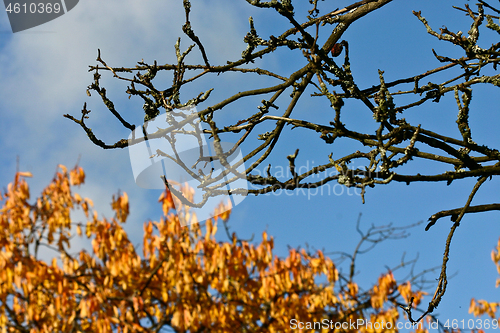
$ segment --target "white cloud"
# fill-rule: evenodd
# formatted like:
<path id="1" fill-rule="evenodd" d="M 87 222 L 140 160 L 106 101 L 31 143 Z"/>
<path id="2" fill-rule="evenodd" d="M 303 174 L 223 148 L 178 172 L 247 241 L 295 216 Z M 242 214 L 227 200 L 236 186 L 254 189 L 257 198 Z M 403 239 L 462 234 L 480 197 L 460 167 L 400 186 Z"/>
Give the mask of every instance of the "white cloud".
<path id="1" fill-rule="evenodd" d="M 90 98 L 86 96 L 85 89 L 92 81 L 92 73 L 88 73 L 88 66 L 95 64 L 97 49 L 101 49 L 103 59 L 111 66 L 133 66 L 142 59 L 148 62 L 157 59 L 160 64 L 175 61 L 174 43 L 181 35 L 184 49 L 193 42 L 182 33 L 181 27 L 185 18 L 181 3 L 177 1 L 158 1 L 110 0 L 106 1 L 82 1 L 71 11 L 59 18 L 38 27 L 12 35 L 6 33 L 0 36 L 4 40 L 0 61 L 0 116 L 2 120 L 0 143 L 3 148 L 2 165 L 6 165 L 0 179 L 3 186 L 12 181 L 17 154 L 20 158 L 20 169 L 33 171 L 35 178 L 29 180 L 32 191 L 32 197 L 36 197 L 51 179 L 59 162 L 72 168 L 81 154 L 81 164 L 87 172 L 87 183 L 77 192 L 94 200 L 97 211 L 111 217 L 111 195 L 119 189 L 128 192 L 132 204 L 130 219 L 134 221 L 129 231 L 141 229 L 144 218 L 157 218 L 150 213 L 155 206 L 158 192 L 153 193 L 136 187 L 131 171 L 127 150 L 105 151 L 91 143 L 81 128 L 69 120 L 62 117 L 66 112 L 78 118 L 83 102 L 88 102 L 92 110 L 88 124 L 93 130 L 112 142 L 128 136 L 127 131 L 120 130 L 120 124 L 111 117 L 96 93 Z M 193 6 L 192 19 L 195 31 L 208 46 L 211 61 L 222 63 L 228 58 L 238 58 L 240 50 L 232 48 L 222 48 L 221 45 L 241 43 L 248 22 L 237 22 L 229 8 L 204 2 Z M 127 110 L 133 103 L 128 102 L 124 91 L 126 86 L 105 72 L 102 82 L 110 94 L 117 97 L 116 103 L 124 113 L 141 113 L 143 109 Z M 189 60 L 197 61 L 197 55 Z M 195 47 L 193 54 L 200 53 Z M 4 20 L 0 27 L 7 26 Z M 139 116 L 132 119 L 143 119 Z"/>

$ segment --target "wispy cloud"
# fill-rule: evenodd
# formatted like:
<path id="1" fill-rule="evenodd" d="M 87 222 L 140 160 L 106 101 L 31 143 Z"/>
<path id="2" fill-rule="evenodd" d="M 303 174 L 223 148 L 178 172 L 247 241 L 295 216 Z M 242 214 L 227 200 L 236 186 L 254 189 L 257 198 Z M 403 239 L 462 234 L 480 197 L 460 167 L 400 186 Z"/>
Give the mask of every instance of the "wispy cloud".
<path id="1" fill-rule="evenodd" d="M 181 36 L 184 49 L 193 42 L 182 33 L 181 28 L 185 18 L 181 2 L 163 1 L 108 0 L 110 1 L 81 1 L 73 10 L 57 19 L 27 31 L 14 34 L 3 33 L 0 37 L 3 47 L 0 56 L 0 118 L 0 144 L 2 149 L 0 182 L 5 185 L 13 179 L 16 163 L 16 156 L 20 156 L 20 169 L 32 171 L 35 177 L 29 180 L 33 197 L 38 195 L 54 174 L 57 164 L 74 165 L 78 159 L 87 172 L 87 183 L 78 192 L 93 199 L 97 210 L 110 217 L 111 195 L 120 189 L 129 193 L 132 206 L 130 220 L 134 220 L 141 230 L 144 219 L 158 217 L 150 213 L 155 210 L 158 191 L 143 190 L 135 185 L 132 174 L 127 150 L 105 151 L 90 142 L 81 128 L 61 115 L 69 113 L 77 117 L 85 101 L 93 110 L 87 123 L 97 133 L 113 142 L 129 136 L 111 116 L 96 94 L 89 98 L 84 91 L 92 81 L 92 73 L 88 73 L 88 66 L 95 63 L 97 48 L 101 49 L 103 59 L 113 66 L 133 66 L 142 59 L 148 62 L 170 63 L 175 62 L 174 42 Z M 191 13 L 195 31 L 206 42 L 211 61 L 221 63 L 230 58 L 237 58 L 241 51 L 236 48 L 225 48 L 221 45 L 235 45 L 242 42 L 247 23 L 237 21 L 230 10 L 242 10 L 237 6 L 231 9 L 219 4 L 204 3 L 197 4 Z M 108 75 L 103 77 L 103 85 L 117 101 L 117 106 L 133 120 L 142 120 L 140 104 L 126 100 L 125 85 Z M 8 29 L 8 19 L 4 14 L 0 27 Z M 197 61 L 198 55 L 193 55 L 192 62 Z"/>

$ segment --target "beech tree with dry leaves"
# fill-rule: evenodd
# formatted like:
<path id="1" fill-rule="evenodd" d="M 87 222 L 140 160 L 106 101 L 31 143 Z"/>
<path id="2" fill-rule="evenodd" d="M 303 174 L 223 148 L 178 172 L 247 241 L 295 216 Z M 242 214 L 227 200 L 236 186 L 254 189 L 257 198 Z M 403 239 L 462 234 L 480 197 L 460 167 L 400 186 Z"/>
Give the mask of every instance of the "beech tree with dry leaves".
<path id="1" fill-rule="evenodd" d="M 222 204 L 205 224 L 193 223 L 182 228 L 178 216 L 181 212 L 190 219 L 196 220 L 189 207 L 177 202 L 167 188 L 158 199 L 164 213 L 159 220 L 145 222 L 141 247 L 133 245 L 124 229 L 130 208 L 127 193 L 122 193 L 112 198 L 113 218 L 99 218 L 91 199 L 81 197 L 73 188 L 84 183 L 84 170 L 78 166 L 70 170 L 61 165 L 51 183 L 30 204 L 30 190 L 26 178 L 32 175 L 27 172 L 18 172 L 1 197 L 0 216 L 0 326 L 3 332 L 159 332 L 169 329 L 175 332 L 289 332 L 297 331 L 320 332 L 379 332 L 382 326 L 385 332 L 397 332 L 405 323 L 404 311 L 411 315 L 407 305 L 416 310 L 424 293 L 418 274 L 405 281 L 396 281 L 392 270 L 382 272 L 369 290 L 362 290 L 356 282 L 354 272 L 355 258 L 366 242 L 379 242 L 404 235 L 392 227 L 373 227 L 364 234 L 351 258 L 351 273 L 342 274 L 332 260 L 320 251 L 310 253 L 304 249 L 290 249 L 287 257 L 281 258 L 273 254 L 273 238 L 264 232 L 260 243 L 239 240 L 235 234 L 229 235 L 229 241 L 216 241 L 214 236 L 220 223 L 226 223 L 231 210 L 225 210 Z M 472 299 L 470 310 L 475 315 L 487 314 L 495 318 L 499 304 Z M 71 240 L 75 237 L 91 239 L 92 249 L 76 251 L 71 249 Z M 500 239 L 498 246 L 491 254 L 500 274 Z M 87 221 L 75 221 L 70 217 L 75 210 L 82 210 Z M 41 260 L 40 252 L 50 249 L 52 260 Z M 421 323 L 414 332 L 430 332 Z M 428 315 L 426 321 L 431 324 L 433 317 Z M 183 193 L 188 197 L 191 191 L 184 189 Z M 308 326 L 315 322 L 322 326 Z"/>

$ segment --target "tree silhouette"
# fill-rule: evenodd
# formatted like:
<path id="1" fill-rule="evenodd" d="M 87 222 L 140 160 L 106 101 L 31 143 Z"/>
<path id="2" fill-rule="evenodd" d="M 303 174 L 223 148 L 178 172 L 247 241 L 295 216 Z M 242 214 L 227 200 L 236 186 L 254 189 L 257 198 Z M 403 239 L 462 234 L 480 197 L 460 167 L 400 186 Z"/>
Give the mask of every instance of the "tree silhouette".
<path id="1" fill-rule="evenodd" d="M 470 18 L 471 24 L 466 35 L 443 28 L 438 33 L 419 12 L 413 12 L 428 33 L 445 42 L 450 42 L 462 51 L 462 57 L 454 58 L 433 52 L 440 65 L 413 76 L 386 82 L 383 71 L 379 70 L 379 81 L 367 88 L 359 86 L 351 70 L 348 41 L 341 39 L 352 24 L 374 11 L 382 11 L 391 0 L 363 0 L 341 9 L 333 9 L 331 4 L 310 0 L 311 8 L 304 22 L 298 21 L 291 0 L 272 1 L 246 0 L 250 5 L 271 10 L 288 20 L 290 28 L 277 36 L 259 36 L 252 17 L 248 20 L 250 27 L 244 39 L 247 46 L 239 59 L 228 60 L 226 64 L 213 64 L 189 19 L 191 3 L 183 0 L 186 20 L 182 31 L 195 43 L 182 52 L 179 39 L 175 46 L 177 63 L 165 64 L 139 62 L 135 67 L 111 67 L 98 54 L 96 66 L 90 66 L 95 79 L 86 92 L 97 92 L 108 109 L 127 130 L 137 129 L 117 111 L 100 83 L 101 73 L 107 72 L 129 84 L 126 92 L 130 96 L 137 96 L 144 101 L 145 122 L 155 118 L 163 108 L 167 115 L 165 128 L 156 128 L 148 138 L 164 138 L 172 144 L 180 133 L 200 138 L 204 134 L 211 136 L 215 153 L 207 156 L 201 150 L 194 167 L 184 164 L 179 156 L 158 150 L 153 154 L 174 160 L 199 182 L 203 195 L 202 202 L 190 202 L 179 192 L 172 192 L 187 205 L 202 205 L 209 198 L 225 193 L 217 182 L 223 178 L 229 183 L 245 178 L 253 189 L 232 188 L 229 192 L 236 195 L 263 194 L 282 189 L 315 189 L 331 182 L 360 189 L 363 201 L 366 189 L 389 183 L 443 182 L 447 184 L 464 179 L 478 179 L 464 205 L 435 213 L 429 219 L 426 231 L 441 218 L 448 217 L 454 222 L 447 238 L 438 285 L 425 313 L 431 313 L 439 304 L 448 284 L 446 271 L 451 239 L 465 214 L 500 210 L 500 203 L 471 205 L 473 197 L 486 180 L 500 174 L 500 155 L 497 148 L 474 141 L 469 119 L 473 88 L 479 84 L 500 86 L 500 77 L 497 71 L 500 43 L 485 45 L 479 41 L 480 31 L 487 29 L 500 33 L 500 27 L 493 20 L 498 19 L 499 9 L 482 0 L 472 9 L 468 4 L 454 9 L 462 11 Z M 300 150 L 286 156 L 290 177 L 283 180 L 270 172 L 271 165 L 263 164 L 275 152 L 274 148 L 288 126 L 317 133 L 318 143 L 347 146 L 351 150 L 342 157 L 318 156 L 326 162 L 299 173 L 295 165 Z M 247 75 L 257 74 L 268 78 L 269 84 L 229 95 L 220 101 L 210 102 L 211 88 L 198 95 L 180 99 L 182 91 L 191 84 L 211 75 L 214 81 L 229 74 L 239 74 L 244 81 Z M 454 96 L 457 106 L 457 137 L 434 132 L 426 128 L 425 119 L 413 124 L 402 116 L 409 110 L 425 107 L 431 102 L 439 103 L 447 95 Z M 261 68 L 254 65 L 260 58 L 270 57 L 282 49 L 303 55 L 306 64 L 289 64 L 297 67 L 288 75 L 279 74 L 272 68 Z M 309 97 L 326 99 L 332 120 L 317 121 L 295 117 L 298 101 Z M 375 130 L 363 132 L 355 130 L 355 124 L 343 123 L 343 116 L 353 100 L 361 103 L 376 126 Z M 105 149 L 123 148 L 143 142 L 144 138 L 121 139 L 112 145 L 99 140 L 85 122 L 90 111 L 84 105 L 81 118 L 65 115 L 83 128 L 92 142 Z M 255 97 L 262 98 L 260 103 L 238 110 L 238 120 L 227 125 L 224 116 L 237 101 L 248 99 L 252 104 Z M 224 167 L 220 173 L 196 173 L 199 162 L 218 160 Z M 160 72 L 172 72 L 172 86 L 157 87 L 153 82 Z M 203 60 L 201 64 L 186 64 L 187 57 L 197 46 Z M 229 157 L 243 144 L 253 147 L 242 158 L 230 161 Z M 179 114 L 176 110 L 193 106 L 198 109 L 194 115 Z M 205 127 L 200 131 L 183 129 L 194 120 Z M 433 168 L 425 169 L 419 167 L 418 161 L 427 161 Z M 222 141 L 235 141 L 231 147 L 223 146 Z M 258 140 L 249 139 L 256 132 Z M 244 172 L 236 170 L 245 164 Z M 323 175 L 319 180 L 313 179 L 316 175 Z M 321 46 L 317 40 L 326 40 Z"/>

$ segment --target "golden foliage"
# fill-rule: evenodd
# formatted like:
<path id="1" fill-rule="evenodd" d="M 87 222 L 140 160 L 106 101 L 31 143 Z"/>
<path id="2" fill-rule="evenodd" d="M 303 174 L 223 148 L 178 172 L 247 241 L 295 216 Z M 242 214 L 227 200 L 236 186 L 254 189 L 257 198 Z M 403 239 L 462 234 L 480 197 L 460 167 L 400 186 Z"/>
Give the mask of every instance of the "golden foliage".
<path id="1" fill-rule="evenodd" d="M 481 316 L 485 314 L 491 318 L 496 319 L 500 321 L 500 319 L 497 315 L 497 311 L 500 306 L 500 302 L 490 302 L 483 300 L 476 300 L 472 297 L 469 309 L 469 313 L 471 313 L 476 317 Z M 497 268 L 497 272 L 498 272 L 500 276 L 500 237 L 499 239 L 496 248 L 492 251 L 491 256 L 492 261 L 493 261 Z M 497 278 L 496 285 L 497 289 L 500 284 L 500 278 Z"/>
<path id="2" fill-rule="evenodd" d="M 71 186 L 83 184 L 85 175 L 79 166 L 68 172 L 63 165 L 61 169 L 33 205 L 29 203 L 30 193 L 25 177 L 31 177 L 30 173 L 17 173 L 13 182 L 1 196 L 3 205 L 0 209 L 0 326 L 3 332 L 157 332 L 163 326 L 171 327 L 177 332 L 291 332 L 291 319 L 300 322 L 318 322 L 326 319 L 332 323 L 354 321 L 361 319 L 396 323 L 399 317 L 396 299 L 403 298 L 405 302 L 413 295 L 420 301 L 422 291 L 412 292 L 410 282 L 397 285 L 392 272 L 382 275 L 370 292 L 362 294 L 356 282 L 342 283 L 334 263 L 320 251 L 311 254 L 305 250 L 290 249 L 287 258 L 279 258 L 273 252 L 274 240 L 264 232 L 260 243 L 254 244 L 234 238 L 229 242 L 220 242 L 215 239 L 218 219 L 228 220 L 231 206 L 220 205 L 204 226 L 197 224 L 182 227 L 176 214 L 182 207 L 174 203 L 172 195 L 166 190 L 159 198 L 164 214 L 159 221 L 145 222 L 141 256 L 122 227 L 130 213 L 127 193 L 113 197 L 111 205 L 116 215 L 110 219 L 99 219 L 97 212 L 92 211 L 92 201 L 71 191 Z M 90 239 L 92 245 L 91 253 L 83 249 L 76 254 L 70 253 L 70 239 L 76 235 Z M 38 258 L 38 251 L 42 244 L 56 250 L 58 256 L 48 263 Z M 69 212 L 81 207 L 87 219 L 86 223 L 73 223 Z M 364 332 L 380 332 L 376 329 L 360 328 Z M 331 330 L 322 328 L 316 331 L 327 332 Z M 385 332 L 397 331 L 394 326 Z M 346 332 L 359 331 L 348 328 Z"/>
<path id="3" fill-rule="evenodd" d="M 500 275 L 500 239 L 499 237 L 498 243 L 496 249 L 492 251 L 491 256 L 492 260 L 495 264 L 497 269 L 498 274 Z M 496 287 L 500 286 L 500 276 L 496 281 Z"/>
<path id="4" fill-rule="evenodd" d="M 481 315 L 486 314 L 492 318 L 495 318 L 495 314 L 500 304 L 499 302 L 488 302 L 483 300 L 479 300 L 477 301 L 473 298 L 472 297 L 471 302 L 469 309 L 469 313 L 473 313 L 476 317 Z"/>

